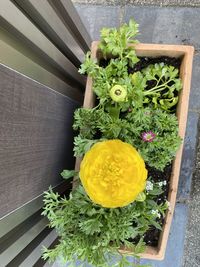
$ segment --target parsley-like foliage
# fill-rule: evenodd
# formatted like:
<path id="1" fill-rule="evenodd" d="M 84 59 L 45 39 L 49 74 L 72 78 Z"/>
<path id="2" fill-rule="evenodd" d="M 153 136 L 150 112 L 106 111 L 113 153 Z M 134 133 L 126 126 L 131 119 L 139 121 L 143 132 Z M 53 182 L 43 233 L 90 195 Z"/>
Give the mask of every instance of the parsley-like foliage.
<path id="1" fill-rule="evenodd" d="M 147 164 L 159 170 L 163 170 L 165 166 L 171 162 L 175 155 L 175 154 L 181 143 L 181 139 L 178 134 L 178 122 L 177 118 L 174 114 L 170 114 L 162 110 L 149 108 L 142 108 L 136 111 L 134 109 L 129 112 L 125 113 L 120 117 L 116 117 L 111 115 L 102 109 L 82 109 L 76 109 L 75 116 L 74 128 L 80 131 L 80 134 L 75 139 L 75 145 L 74 149 L 77 156 L 82 156 L 88 151 L 92 144 L 102 140 L 111 139 L 119 139 L 132 145 L 137 148 Z M 152 142 L 145 142 L 142 138 L 142 133 L 152 131 L 156 136 Z M 94 138 L 98 135 L 101 140 Z M 92 140 L 84 139 L 86 138 L 90 138 Z"/>
<path id="2" fill-rule="evenodd" d="M 92 202 L 87 195 L 80 184 L 71 194 L 69 198 L 61 197 L 50 188 L 48 192 L 45 192 L 44 201 L 45 205 L 43 215 L 47 216 L 50 222 L 49 226 L 56 229 L 59 236 L 59 243 L 54 249 L 44 249 L 43 259 L 48 259 L 52 262 L 61 257 L 66 261 L 70 262 L 71 266 L 76 266 L 76 260 L 80 260 L 84 263 L 86 261 L 96 267 L 109 267 L 114 266 L 129 267 L 130 263 L 123 254 L 119 253 L 119 248 L 124 245 L 132 252 L 129 253 L 136 257 L 145 250 L 145 244 L 143 240 L 143 235 L 152 225 L 162 231 L 162 229 L 158 221 L 158 214 L 163 217 L 167 208 L 167 203 L 157 204 L 154 200 L 162 191 L 158 185 L 155 185 L 153 189 L 146 194 L 146 201 L 142 202 L 136 201 L 125 207 L 112 209 L 104 208 Z M 140 241 L 136 245 L 129 241 L 130 237 L 132 239 L 136 238 Z M 156 210 L 158 213 L 152 213 L 152 210 Z"/>

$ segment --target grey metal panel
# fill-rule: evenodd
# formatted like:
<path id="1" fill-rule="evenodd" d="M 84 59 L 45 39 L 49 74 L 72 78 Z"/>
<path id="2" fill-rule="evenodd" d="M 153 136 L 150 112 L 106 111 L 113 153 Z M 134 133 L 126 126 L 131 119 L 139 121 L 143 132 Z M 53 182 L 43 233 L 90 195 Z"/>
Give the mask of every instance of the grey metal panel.
<path id="1" fill-rule="evenodd" d="M 6 215 L 0 219 L 0 238 L 9 233 L 12 229 L 16 227 L 24 221 L 30 216 L 38 211 L 42 206 L 42 200 L 43 196 L 41 194 L 40 196 L 30 201 L 16 210 L 8 215 Z"/>
<path id="2" fill-rule="evenodd" d="M 73 113 L 77 105 L 74 101 L 13 71 L 1 65 L 0 68 L 0 166 L 0 204 L 1 202 L 0 213 L 3 216 L 37 196 L 47 189 L 50 184 L 55 185 L 62 181 L 59 174 L 64 168 L 73 168 L 74 161 L 73 158 L 73 133 L 72 129 L 73 117 Z"/>
<path id="3" fill-rule="evenodd" d="M 43 218 L 37 223 L 28 231 L 23 235 L 6 250 L 0 255 L 0 262 L 2 265 L 3 266 L 7 266 L 9 262 L 13 260 L 20 252 L 28 246 L 31 241 L 35 238 L 46 228 L 47 222 L 48 222 L 46 218 Z"/>
<path id="4" fill-rule="evenodd" d="M 57 234 L 46 226 L 47 220 L 41 216 L 42 200 L 42 192 L 50 186 L 60 184 L 55 188 L 60 192 L 69 191 L 72 185 L 68 182 L 61 183 L 60 172 L 65 168 L 74 168 L 73 149 L 73 134 L 72 127 L 74 111 L 82 101 L 85 78 L 79 75 L 77 68 L 83 59 L 84 54 L 90 47 L 91 39 L 70 0 L 61 0 L 53 1 L 45 0 L 41 1 L 33 0 L 0 0 L 0 63 L 0 91 L 0 196 L 0 217 L 3 217 L 0 221 L 0 266 L 14 267 L 19 266 L 51 266 L 41 259 L 41 246 L 53 247 L 57 242 Z M 19 72 L 13 71 L 13 68 Z"/>
<path id="5" fill-rule="evenodd" d="M 47 262 L 42 266 L 47 267 L 53 267 L 54 265 Z M 40 266 L 36 266 L 34 267 L 38 267 Z"/>
<path id="6" fill-rule="evenodd" d="M 47 227 L 42 231 L 26 246 L 13 260 L 8 263 L 6 267 L 12 267 L 19 266 L 32 252 L 42 241 L 43 240 L 50 234 L 52 230 Z M 37 261 L 33 266 L 43 266 L 45 261 L 44 262 L 42 258 L 43 264 L 41 265 L 37 265 Z"/>
<path id="7" fill-rule="evenodd" d="M 50 234 L 46 236 L 43 240 L 32 252 L 19 266 L 20 267 L 34 266 L 35 263 L 36 265 L 39 259 L 40 261 L 41 255 L 41 251 L 43 246 L 48 247 L 56 240 L 57 236 L 57 234 L 55 230 L 52 230 Z M 36 266 L 38 266 L 37 264 Z"/>
<path id="8" fill-rule="evenodd" d="M 49 65 L 51 65 L 59 71 L 69 79 L 69 84 L 71 81 L 71 84 L 76 83 L 80 85 L 80 86 L 84 86 L 85 82 L 83 77 L 78 73 L 77 69 L 70 61 L 70 60 L 65 57 L 49 40 L 15 5 L 9 0 L 1 0 L 0 17 L 1 18 L 0 23 L 2 26 L 11 32 L 19 38 L 23 42 L 28 46 L 29 46 L 33 49 L 35 53 L 42 57 L 44 61 L 48 62 Z"/>
<path id="9" fill-rule="evenodd" d="M 47 221 L 45 218 L 43 219 L 41 215 L 41 209 L 36 212 L 22 223 L 20 221 L 24 219 L 23 215 L 26 214 L 27 208 L 32 209 L 36 205 L 39 209 L 43 205 L 41 196 L 37 198 L 42 202 L 40 203 L 33 203 L 37 200 L 32 200 L 33 205 L 27 204 L 21 207 L 17 210 L 8 215 L 0 221 L 0 228 L 4 230 L 6 229 L 5 223 L 7 224 L 9 229 L 9 234 L 6 230 L 4 236 L 0 240 L 0 265 L 1 267 L 5 266 L 10 267 L 21 266 L 43 266 L 45 263 L 45 261 L 41 259 L 41 252 L 42 246 L 53 247 L 57 242 L 57 236 L 56 231 L 46 227 Z M 61 194 L 69 194 L 71 185 L 66 181 L 53 188 L 53 190 Z M 14 217 L 18 212 L 17 217 L 20 218 L 18 226 L 16 220 L 14 226 L 11 220 L 16 218 Z M 43 221 L 44 223 L 40 222 Z"/>
<path id="10" fill-rule="evenodd" d="M 52 7 L 47 0 L 46 1 L 30 0 L 23 1 L 19 0 L 14 0 L 29 16 L 39 29 L 41 29 L 46 36 L 58 47 L 61 52 L 67 56 L 70 61 L 74 63 L 78 67 L 79 67 L 84 58 L 84 53 L 70 32 L 59 17 L 56 12 Z"/>
<path id="11" fill-rule="evenodd" d="M 41 210 L 41 209 L 43 205 L 43 193 L 35 198 L 26 203 L 17 209 L 8 214 L 1 218 L 0 223 L 0 243 L 4 237 L 8 235 L 12 230 L 14 230 L 21 224 L 25 221 L 33 216 L 36 216 L 36 213 Z M 62 194 L 66 191 L 70 191 L 70 186 L 69 182 L 64 181 L 58 185 L 53 188 L 53 190 L 54 190 L 60 194 Z"/>
<path id="12" fill-rule="evenodd" d="M 40 83 L 45 85 L 53 89 L 58 92 L 70 97 L 75 100 L 81 103 L 83 100 L 83 94 L 80 90 L 76 88 L 68 85 L 66 81 L 61 80 L 56 74 L 48 71 L 43 67 L 36 63 L 28 57 L 24 55 L 25 47 L 21 46 L 22 53 L 16 48 L 17 42 L 14 36 L 4 31 L 0 27 L 0 62 L 5 65 L 35 80 Z"/>
<path id="13" fill-rule="evenodd" d="M 49 265 L 48 261 L 44 261 L 41 257 L 36 263 L 34 266 L 37 267 L 44 266 L 48 266 L 49 267 Z M 51 249 L 58 245 L 59 243 L 59 237 L 55 239 L 55 241 L 47 248 Z M 52 266 L 54 264 L 51 263 L 50 265 Z"/>
<path id="14" fill-rule="evenodd" d="M 71 33 L 76 39 L 76 40 L 86 53 L 90 48 L 92 40 L 82 21 L 77 12 L 73 4 L 70 0 L 56 0 L 58 1 L 52 0 L 48 0 L 49 3 L 53 6 L 56 11 L 57 9 L 57 13 L 65 24 L 68 29 Z"/>
<path id="15" fill-rule="evenodd" d="M 0 254 L 4 252 L 7 249 L 15 242 L 32 227 L 38 222 L 42 219 L 41 218 L 42 209 L 38 210 L 38 211 L 18 225 L 8 233 L 6 234 L 1 238 L 0 239 Z M 1 226 L 1 222 L 0 220 L 0 224 Z"/>

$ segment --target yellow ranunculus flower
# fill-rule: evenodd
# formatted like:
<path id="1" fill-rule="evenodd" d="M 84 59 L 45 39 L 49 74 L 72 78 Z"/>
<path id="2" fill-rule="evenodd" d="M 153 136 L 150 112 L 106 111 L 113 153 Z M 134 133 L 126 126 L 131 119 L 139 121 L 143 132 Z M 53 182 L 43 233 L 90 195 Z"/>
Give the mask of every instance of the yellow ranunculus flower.
<path id="1" fill-rule="evenodd" d="M 86 192 L 93 202 L 107 208 L 113 208 L 126 206 L 135 200 L 139 193 L 145 189 L 147 174 L 144 161 L 135 148 L 129 144 L 118 140 L 107 140 L 95 144 L 85 155 L 81 163 L 79 176 Z"/>

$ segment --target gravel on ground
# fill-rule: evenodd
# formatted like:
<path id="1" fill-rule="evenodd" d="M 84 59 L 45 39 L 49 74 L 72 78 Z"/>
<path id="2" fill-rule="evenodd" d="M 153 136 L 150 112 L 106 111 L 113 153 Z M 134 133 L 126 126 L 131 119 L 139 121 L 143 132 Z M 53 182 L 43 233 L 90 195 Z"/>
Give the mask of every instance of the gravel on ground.
<path id="1" fill-rule="evenodd" d="M 131 4 L 139 6 L 148 6 L 146 5 L 155 6 L 170 6 L 189 7 L 200 7 L 200 0 L 71 0 L 75 3 L 84 4 L 104 5 L 122 5 L 122 6 Z"/>

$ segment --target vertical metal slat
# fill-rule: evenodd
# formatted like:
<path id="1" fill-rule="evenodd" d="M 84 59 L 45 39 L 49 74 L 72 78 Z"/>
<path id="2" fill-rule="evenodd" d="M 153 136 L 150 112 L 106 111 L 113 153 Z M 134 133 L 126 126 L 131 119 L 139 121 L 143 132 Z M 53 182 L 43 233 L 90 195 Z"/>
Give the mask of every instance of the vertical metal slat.
<path id="1" fill-rule="evenodd" d="M 79 84 L 80 86 L 84 86 L 85 80 L 78 72 L 76 67 L 44 36 L 41 32 L 13 3 L 8 0 L 1 0 L 0 17 L 0 23 L 9 31 L 16 35 L 21 41 L 26 43 L 27 45 L 31 47 L 36 54 L 38 53 L 41 57 L 60 72 L 67 77 L 73 82 Z"/>
<path id="2" fill-rule="evenodd" d="M 18 4 L 21 8 L 31 19 L 39 29 L 41 29 L 45 36 L 47 36 L 64 55 L 74 64 L 79 67 L 84 57 L 84 52 L 76 41 L 73 36 L 67 28 L 63 23 L 56 12 L 49 3 L 48 1 L 28 0 L 24 1 L 18 0 L 13 1 Z"/>
<path id="3" fill-rule="evenodd" d="M 79 16 L 74 6 L 71 1 L 65 0 L 56 0 L 58 1 L 52 0 L 48 0 L 51 5 L 57 10 L 57 13 L 70 31 L 71 33 L 82 48 L 83 48 L 84 52 L 86 52 L 91 49 L 90 48 L 92 40 L 84 25 Z"/>

